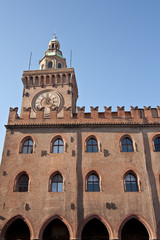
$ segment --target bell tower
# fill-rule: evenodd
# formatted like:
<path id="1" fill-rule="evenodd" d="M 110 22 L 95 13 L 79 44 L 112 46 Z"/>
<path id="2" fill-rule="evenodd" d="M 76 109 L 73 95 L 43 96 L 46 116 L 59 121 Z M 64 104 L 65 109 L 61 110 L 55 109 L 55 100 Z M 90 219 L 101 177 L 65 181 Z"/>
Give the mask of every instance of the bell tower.
<path id="1" fill-rule="evenodd" d="M 31 108 L 31 118 L 36 118 L 36 112 L 42 108 L 44 108 L 44 115 L 45 117 L 49 116 L 51 110 L 57 109 L 57 117 L 63 117 L 63 107 L 70 108 L 73 115 L 76 111 L 76 103 L 78 96 L 78 91 L 76 79 L 75 74 L 73 68 L 67 68 L 66 61 L 62 54 L 60 50 L 60 44 L 57 38 L 55 34 L 53 38 L 49 43 L 49 46 L 43 57 L 39 62 L 40 66 L 40 70 L 31 70 L 23 72 L 22 81 L 24 86 L 22 104 L 21 113 L 21 117 L 25 108 L 26 109 Z"/>

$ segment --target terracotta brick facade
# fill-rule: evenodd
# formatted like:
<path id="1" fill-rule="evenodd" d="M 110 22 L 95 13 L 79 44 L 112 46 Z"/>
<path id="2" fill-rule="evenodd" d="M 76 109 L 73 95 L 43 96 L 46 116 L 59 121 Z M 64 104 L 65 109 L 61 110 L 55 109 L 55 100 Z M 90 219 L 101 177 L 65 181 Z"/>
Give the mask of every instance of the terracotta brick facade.
<path id="1" fill-rule="evenodd" d="M 78 97 L 78 90 L 74 71 L 71 67 L 61 69 L 48 69 L 24 72 L 22 78 L 24 86 L 21 114 L 17 114 L 17 108 L 10 110 L 8 121 L 0 171 L 0 221 L 1 239 L 8 239 L 6 234 L 10 226 L 18 219 L 22 219 L 28 226 L 30 233 L 30 239 L 44 239 L 43 234 L 48 224 L 57 219 L 63 222 L 68 230 L 70 239 L 84 239 L 81 234 L 87 223 L 93 219 L 99 220 L 106 228 L 110 239 L 123 239 L 122 232 L 124 225 L 131 219 L 136 219 L 143 224 L 148 233 L 149 239 L 160 239 L 160 188 L 159 184 L 160 168 L 160 152 L 155 151 L 155 139 L 160 136 L 160 107 L 140 109 L 132 106 L 130 111 L 125 111 L 124 107 L 117 107 L 117 112 L 112 112 L 111 107 L 104 107 L 104 112 L 98 112 L 98 108 L 91 107 L 91 112 L 86 113 L 84 107 L 76 109 L 76 101 Z M 62 94 L 64 101 L 62 109 L 55 108 L 50 110 L 46 117 L 44 113 L 45 107 L 33 112 L 32 101 L 37 92 L 52 90 Z M 51 175 L 59 172 L 63 178 L 63 192 L 51 192 Z M 27 192 L 18 192 L 16 188 L 19 174 L 27 173 L 29 179 Z M 137 191 L 126 191 L 125 180 L 126 173 L 134 173 L 137 181 Z M 88 178 L 94 172 L 99 178 L 99 192 L 88 191 Z M 62 153 L 52 153 L 53 141 L 59 137 L 62 139 L 64 145 Z M 24 140 L 29 138 L 33 139 L 33 152 L 28 154 L 22 153 Z M 122 152 L 122 141 L 124 137 L 129 138 L 133 145 L 133 152 Z M 97 142 L 97 152 L 87 152 L 87 146 L 89 138 L 94 138 Z M 45 80 L 42 84 L 34 79 L 43 76 Z M 56 75 L 60 76 L 59 83 Z M 65 82 L 62 81 L 65 75 Z M 50 79 L 55 79 L 54 83 Z"/>

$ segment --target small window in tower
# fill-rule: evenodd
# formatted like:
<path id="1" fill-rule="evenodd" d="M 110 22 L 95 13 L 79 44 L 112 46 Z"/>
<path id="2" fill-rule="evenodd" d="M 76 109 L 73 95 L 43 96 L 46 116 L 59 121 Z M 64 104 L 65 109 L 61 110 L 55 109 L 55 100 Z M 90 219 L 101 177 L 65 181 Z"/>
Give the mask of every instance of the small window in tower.
<path id="1" fill-rule="evenodd" d="M 61 68 L 62 67 L 61 63 L 58 63 L 58 68 Z"/>
<path id="2" fill-rule="evenodd" d="M 52 44 L 52 48 L 54 48 L 54 44 Z"/>
<path id="3" fill-rule="evenodd" d="M 51 60 L 48 64 L 48 68 L 52 68 L 52 63 Z"/>

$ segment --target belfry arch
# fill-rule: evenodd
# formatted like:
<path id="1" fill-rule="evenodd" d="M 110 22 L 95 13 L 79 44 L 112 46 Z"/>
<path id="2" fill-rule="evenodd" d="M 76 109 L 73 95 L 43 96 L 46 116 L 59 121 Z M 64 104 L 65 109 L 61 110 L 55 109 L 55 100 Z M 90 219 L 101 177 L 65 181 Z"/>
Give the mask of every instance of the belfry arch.
<path id="1" fill-rule="evenodd" d="M 29 227 L 25 220 L 22 216 L 15 216 L 6 223 L 3 228 L 1 234 L 1 239 L 10 240 L 15 240 L 19 239 L 20 240 L 30 240 L 31 238 L 31 232 Z"/>

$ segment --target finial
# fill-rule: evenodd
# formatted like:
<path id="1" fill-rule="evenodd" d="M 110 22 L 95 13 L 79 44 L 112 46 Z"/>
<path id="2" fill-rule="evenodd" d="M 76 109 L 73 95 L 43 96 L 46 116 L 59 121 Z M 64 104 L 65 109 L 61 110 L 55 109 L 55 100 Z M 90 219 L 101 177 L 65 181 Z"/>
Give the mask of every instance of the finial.
<path id="1" fill-rule="evenodd" d="M 54 39 L 58 38 L 56 36 L 56 30 L 54 34 Z"/>

